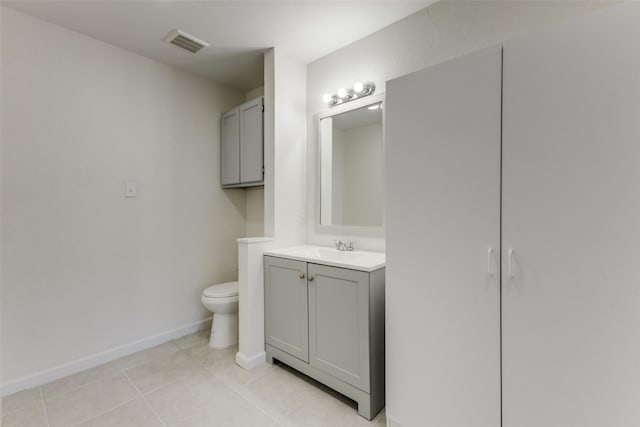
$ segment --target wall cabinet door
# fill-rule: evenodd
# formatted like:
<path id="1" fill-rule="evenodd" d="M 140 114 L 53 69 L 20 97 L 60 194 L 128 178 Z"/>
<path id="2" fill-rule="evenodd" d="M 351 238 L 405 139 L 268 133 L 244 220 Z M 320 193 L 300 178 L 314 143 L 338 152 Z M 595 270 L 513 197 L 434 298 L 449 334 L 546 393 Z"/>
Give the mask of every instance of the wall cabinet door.
<path id="1" fill-rule="evenodd" d="M 240 148 L 241 152 L 240 159 L 240 183 L 263 182 L 263 98 L 261 97 L 248 102 L 239 107 L 240 113 L 240 137 L 241 143 Z"/>
<path id="2" fill-rule="evenodd" d="M 385 137 L 387 284 L 386 290 L 387 342 L 387 412 L 396 416 L 394 420 L 405 426 L 458 426 L 495 427 L 500 425 L 500 285 L 499 281 L 500 197 L 501 50 L 499 46 L 457 59 L 387 82 Z"/>
<path id="3" fill-rule="evenodd" d="M 328 373 L 333 376 L 366 392 L 370 392 L 369 373 L 369 273 L 308 263 L 309 285 L 309 327 L 310 365 Z"/>
<path id="4" fill-rule="evenodd" d="M 224 113 L 221 117 L 221 138 L 220 142 L 221 146 L 220 154 L 221 176 L 221 185 L 228 185 L 240 183 L 240 116 L 239 109 L 237 108 Z"/>
<path id="5" fill-rule="evenodd" d="M 306 362 L 309 360 L 308 317 L 307 262 L 271 257 L 265 257 L 265 327 L 266 343 Z"/>
<path id="6" fill-rule="evenodd" d="M 503 221 L 503 427 L 627 427 L 640 425 L 640 196 L 640 26 L 640 6 L 632 3 L 589 15 L 535 35 L 504 44 Z"/>
<path id="7" fill-rule="evenodd" d="M 264 179 L 263 128 L 263 96 L 243 104 L 239 107 L 222 114 L 221 119 L 220 161 L 221 165 L 221 185 L 227 187 L 245 187 L 262 184 Z"/>

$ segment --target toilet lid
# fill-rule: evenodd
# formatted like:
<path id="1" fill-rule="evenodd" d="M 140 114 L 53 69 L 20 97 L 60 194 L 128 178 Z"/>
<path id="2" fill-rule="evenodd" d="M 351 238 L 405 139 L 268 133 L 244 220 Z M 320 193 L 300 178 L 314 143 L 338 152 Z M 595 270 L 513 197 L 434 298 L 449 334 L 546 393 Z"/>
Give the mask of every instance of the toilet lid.
<path id="1" fill-rule="evenodd" d="M 238 295 L 238 283 L 236 280 L 235 282 L 231 282 L 213 285 L 205 289 L 203 294 L 207 297 L 229 297 Z"/>

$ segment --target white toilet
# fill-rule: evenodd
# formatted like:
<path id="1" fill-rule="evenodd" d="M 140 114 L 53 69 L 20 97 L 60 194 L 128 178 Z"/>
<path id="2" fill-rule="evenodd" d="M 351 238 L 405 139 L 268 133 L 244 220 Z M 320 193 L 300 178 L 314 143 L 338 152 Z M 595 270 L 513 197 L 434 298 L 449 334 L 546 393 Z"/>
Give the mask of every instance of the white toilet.
<path id="1" fill-rule="evenodd" d="M 229 347 L 238 343 L 238 281 L 214 285 L 207 288 L 203 291 L 201 300 L 204 306 L 213 313 L 213 317 L 209 347 L 217 349 L 223 349 Z"/>

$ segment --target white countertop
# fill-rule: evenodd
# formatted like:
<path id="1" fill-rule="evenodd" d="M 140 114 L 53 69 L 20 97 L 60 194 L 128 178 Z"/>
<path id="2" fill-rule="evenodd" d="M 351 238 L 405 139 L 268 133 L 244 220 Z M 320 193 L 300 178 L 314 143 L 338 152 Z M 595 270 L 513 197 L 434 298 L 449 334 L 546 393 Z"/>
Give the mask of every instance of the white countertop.
<path id="1" fill-rule="evenodd" d="M 377 270 L 385 267 L 385 254 L 379 252 L 357 251 L 340 251 L 332 247 L 306 245 L 302 246 L 289 247 L 265 251 L 264 255 L 297 260 L 320 264 L 369 272 Z"/>

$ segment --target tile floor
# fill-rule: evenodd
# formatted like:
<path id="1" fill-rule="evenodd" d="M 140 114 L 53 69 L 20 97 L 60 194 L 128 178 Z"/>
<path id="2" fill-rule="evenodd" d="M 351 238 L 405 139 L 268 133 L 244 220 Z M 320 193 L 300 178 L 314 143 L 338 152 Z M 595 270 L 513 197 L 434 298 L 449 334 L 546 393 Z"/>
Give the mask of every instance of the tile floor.
<path id="1" fill-rule="evenodd" d="M 286 427 L 386 427 L 384 411 L 371 422 L 359 416 L 354 403 L 283 365 L 265 365 L 247 372 L 234 363 L 237 348 L 213 350 L 208 347 L 209 331 L 202 331 L 111 362 L 2 399 L 2 427 L 32 427 L 111 426 L 140 427 L 153 426 Z"/>

